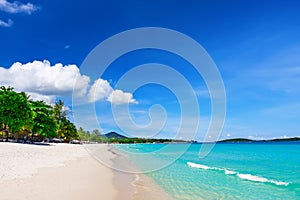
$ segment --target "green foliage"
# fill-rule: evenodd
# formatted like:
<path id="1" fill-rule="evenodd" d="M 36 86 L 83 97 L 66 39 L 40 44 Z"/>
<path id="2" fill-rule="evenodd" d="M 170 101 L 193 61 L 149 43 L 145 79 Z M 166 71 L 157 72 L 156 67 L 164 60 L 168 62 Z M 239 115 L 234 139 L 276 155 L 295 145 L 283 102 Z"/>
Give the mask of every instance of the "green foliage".
<path id="1" fill-rule="evenodd" d="M 90 137 L 90 135 L 89 131 L 84 131 L 82 127 L 80 127 L 77 132 L 78 132 L 79 138 L 80 140 L 85 141 L 89 141 Z"/>
<path id="2" fill-rule="evenodd" d="M 62 123 L 67 117 L 67 113 L 68 114 L 66 110 L 64 110 L 64 105 L 63 101 L 59 100 L 55 103 L 55 104 L 53 108 L 53 116 L 55 120 L 57 123 L 58 124 Z"/>
<path id="3" fill-rule="evenodd" d="M 78 139 L 79 137 L 75 126 L 67 117 L 67 113 L 64 109 L 64 103 L 60 100 L 56 103 L 54 107 L 51 106 L 42 101 L 37 101 L 29 100 L 29 97 L 23 92 L 17 93 L 10 87 L 7 88 L 3 86 L 0 89 L 0 131 L 6 132 L 6 136 L 8 139 L 8 133 L 10 132 L 18 138 L 20 132 L 27 133 L 31 132 L 32 138 L 34 135 L 40 138 L 50 138 L 57 137 L 62 138 L 68 141 L 72 139 Z M 3 137 L 3 134 L 0 135 Z"/>
<path id="4" fill-rule="evenodd" d="M 89 131 L 84 131 L 82 127 L 80 127 L 78 131 L 79 137 L 80 140 L 82 141 L 95 142 L 104 143 L 109 142 L 109 140 L 101 135 L 100 131 L 98 129 L 94 129 L 91 134 Z"/>
<path id="5" fill-rule="evenodd" d="M 72 139 L 79 139 L 79 137 L 77 131 L 77 130 L 74 124 L 70 122 L 67 118 L 66 118 L 62 120 L 58 127 L 59 127 L 59 131 L 58 134 L 59 132 L 59 137 L 65 139 L 66 141 L 70 141 Z"/>
<path id="6" fill-rule="evenodd" d="M 26 94 L 22 92 L 20 93 L 15 92 L 11 87 L 5 88 L 7 87 L 2 86 L 1 88 L 0 86 L 0 122 L 2 130 L 7 130 L 8 127 L 11 132 L 16 132 L 20 131 L 22 127 L 28 123 L 32 118 L 32 114 L 28 100 Z"/>
<path id="7" fill-rule="evenodd" d="M 53 115 L 52 115 L 57 125 L 57 134 L 59 138 L 63 138 L 64 140 L 68 142 L 69 141 L 72 139 L 79 139 L 79 136 L 76 128 L 74 124 L 70 122 L 67 118 L 67 114 L 68 114 L 66 110 L 64 110 L 64 104 L 60 99 L 54 106 L 53 111 Z"/>
<path id="8" fill-rule="evenodd" d="M 32 127 L 32 131 L 34 134 L 38 134 L 43 137 L 52 138 L 57 137 L 57 128 L 55 120 L 52 116 L 53 112 L 52 107 L 44 102 L 42 101 L 30 101 L 32 112 L 33 110 L 33 114 L 32 123 L 33 123 Z"/>

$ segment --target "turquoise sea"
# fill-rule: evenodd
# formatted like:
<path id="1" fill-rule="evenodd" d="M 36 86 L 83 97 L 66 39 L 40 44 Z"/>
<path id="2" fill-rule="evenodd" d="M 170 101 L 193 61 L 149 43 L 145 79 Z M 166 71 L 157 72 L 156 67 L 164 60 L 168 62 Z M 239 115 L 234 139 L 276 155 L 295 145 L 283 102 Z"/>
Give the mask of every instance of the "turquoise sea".
<path id="1" fill-rule="evenodd" d="M 118 150 L 125 152 L 129 160 L 139 168 L 143 172 L 152 179 L 175 199 L 243 199 L 282 199 L 287 200 L 300 199 L 300 142 L 290 142 L 288 143 L 236 143 L 232 144 L 226 143 L 218 143 L 206 157 L 200 158 L 199 153 L 202 144 L 194 144 L 190 145 L 182 144 L 142 144 L 114 145 Z M 162 166 L 168 162 L 168 166 L 164 167 Z"/>

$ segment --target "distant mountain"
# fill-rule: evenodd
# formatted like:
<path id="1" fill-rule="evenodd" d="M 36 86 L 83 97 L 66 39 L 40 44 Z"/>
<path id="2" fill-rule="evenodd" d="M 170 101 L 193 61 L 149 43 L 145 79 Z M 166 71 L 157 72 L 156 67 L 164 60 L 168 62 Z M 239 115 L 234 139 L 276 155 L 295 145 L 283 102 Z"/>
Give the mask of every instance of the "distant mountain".
<path id="1" fill-rule="evenodd" d="M 112 139 L 111 138 L 119 139 L 128 138 L 126 136 L 119 134 L 115 132 L 110 132 L 109 133 L 102 135 L 107 138 L 108 138 Z"/>
<path id="2" fill-rule="evenodd" d="M 294 137 L 292 138 L 282 138 L 266 140 L 253 140 L 244 138 L 240 138 L 228 139 L 218 141 L 218 143 L 235 142 L 233 143 L 248 142 L 287 142 L 296 141 L 300 141 L 300 138 L 298 137 Z"/>

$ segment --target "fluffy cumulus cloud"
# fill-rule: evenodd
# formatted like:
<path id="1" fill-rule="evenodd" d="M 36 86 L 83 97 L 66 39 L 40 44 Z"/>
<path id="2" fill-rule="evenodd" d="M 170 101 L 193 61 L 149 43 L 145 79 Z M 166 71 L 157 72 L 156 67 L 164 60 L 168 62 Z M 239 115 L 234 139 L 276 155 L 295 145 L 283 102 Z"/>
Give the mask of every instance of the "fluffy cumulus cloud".
<path id="1" fill-rule="evenodd" d="M 120 104 L 135 103 L 136 105 L 137 101 L 132 97 L 134 96 L 130 93 L 124 92 L 121 90 L 115 90 L 108 96 L 107 100 L 111 102 L 113 104 L 119 105 Z"/>
<path id="2" fill-rule="evenodd" d="M 20 91 L 25 91 L 30 95 L 32 99 L 41 100 L 51 103 L 53 103 L 57 97 L 71 97 L 72 95 L 76 97 L 86 99 L 90 102 L 95 102 L 101 100 L 107 100 L 114 104 L 135 103 L 136 101 L 130 93 L 123 92 L 122 90 L 113 90 L 108 81 L 101 79 L 97 79 L 91 86 L 89 77 L 81 74 L 78 67 L 75 65 L 63 65 L 59 63 L 52 66 L 49 61 L 45 60 L 46 61 L 35 61 L 24 64 L 17 62 L 15 63 L 8 69 L 0 67 L 0 85 L 9 86 L 14 87 L 15 90 Z"/>
<path id="3" fill-rule="evenodd" d="M 88 98 L 89 102 L 94 102 L 98 100 L 101 100 L 107 98 L 113 91 L 113 90 L 108 81 L 101 79 L 97 79 L 91 87 L 89 91 Z"/>
<path id="4" fill-rule="evenodd" d="M 27 3 L 25 4 L 17 1 L 11 2 L 6 1 L 8 0 L 0 0 L 0 10 L 10 13 L 25 13 L 30 15 L 31 14 L 39 9 L 39 8 L 31 3 Z"/>
<path id="5" fill-rule="evenodd" d="M 104 99 L 116 105 L 132 103 L 136 103 L 138 102 L 134 99 L 132 94 L 118 89 L 117 90 L 113 90 L 108 81 L 101 79 L 97 79 L 91 87 L 89 91 L 88 98 L 89 102 L 95 102 L 99 100 L 103 100 Z"/>
<path id="6" fill-rule="evenodd" d="M 0 68 L 1 85 L 10 86 L 14 87 L 17 91 L 24 91 L 30 94 L 34 98 L 48 101 L 52 99 L 56 96 L 66 96 L 71 95 L 74 88 L 78 95 L 84 95 L 89 85 L 89 77 L 80 74 L 79 70 L 76 65 L 68 65 L 64 66 L 60 63 L 52 66 L 51 67 L 50 62 L 45 60 L 44 62 L 39 61 L 35 61 L 24 64 L 17 62 L 13 64 L 10 68 Z M 76 77 L 78 82 L 75 84 Z"/>

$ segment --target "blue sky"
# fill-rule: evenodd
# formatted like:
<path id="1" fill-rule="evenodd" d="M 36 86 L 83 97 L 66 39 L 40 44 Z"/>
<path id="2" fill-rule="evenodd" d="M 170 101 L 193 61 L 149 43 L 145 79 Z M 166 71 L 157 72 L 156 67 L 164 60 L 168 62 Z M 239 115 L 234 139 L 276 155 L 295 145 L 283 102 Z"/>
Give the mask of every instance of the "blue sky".
<path id="1" fill-rule="evenodd" d="M 244 137 L 259 139 L 300 135 L 299 121 L 300 117 L 300 45 L 300 4 L 296 1 L 212 1 L 178 1 L 174 0 L 146 1 L 102 1 L 96 0 L 86 1 L 30 0 L 22 1 L 0 0 L 0 83 L 28 92 L 35 98 L 42 98 L 50 102 L 61 97 L 72 110 L 72 80 L 79 74 L 81 82 L 79 86 L 82 91 L 93 88 L 93 82 L 88 82 L 88 77 L 77 70 L 90 52 L 102 41 L 120 32 L 139 27 L 161 27 L 176 30 L 191 37 L 204 47 L 216 64 L 224 81 L 227 99 L 227 115 L 221 138 Z M 151 122 L 148 112 L 152 105 L 159 104 L 164 108 L 168 119 L 163 129 L 157 135 L 153 134 L 160 123 L 164 114 L 152 117 L 153 126 L 148 127 L 149 133 L 142 133 L 137 129 L 128 128 L 126 133 L 140 136 L 173 137 L 180 122 L 180 108 L 176 98 L 168 89 L 154 84 L 146 85 L 131 93 L 126 87 L 121 88 L 115 87 L 121 76 L 138 65 L 149 63 L 161 63 L 176 69 L 189 80 L 198 98 L 202 122 L 195 139 L 203 140 L 210 116 L 210 98 L 203 80 L 184 59 L 168 52 L 147 49 L 128 53 L 115 60 L 99 80 L 103 90 L 97 93 L 93 101 L 100 127 L 89 119 L 89 113 L 84 114 L 86 121 L 76 125 L 88 129 L 98 128 L 105 132 L 112 130 L 123 132 L 114 121 L 110 107 L 121 106 L 124 101 L 130 102 L 130 112 L 134 121 L 142 127 Z M 120 96 L 119 102 L 108 98 L 113 93 Z M 123 114 L 121 110 L 117 117 L 122 120 Z M 27 68 L 26 74 L 21 68 Z"/>

